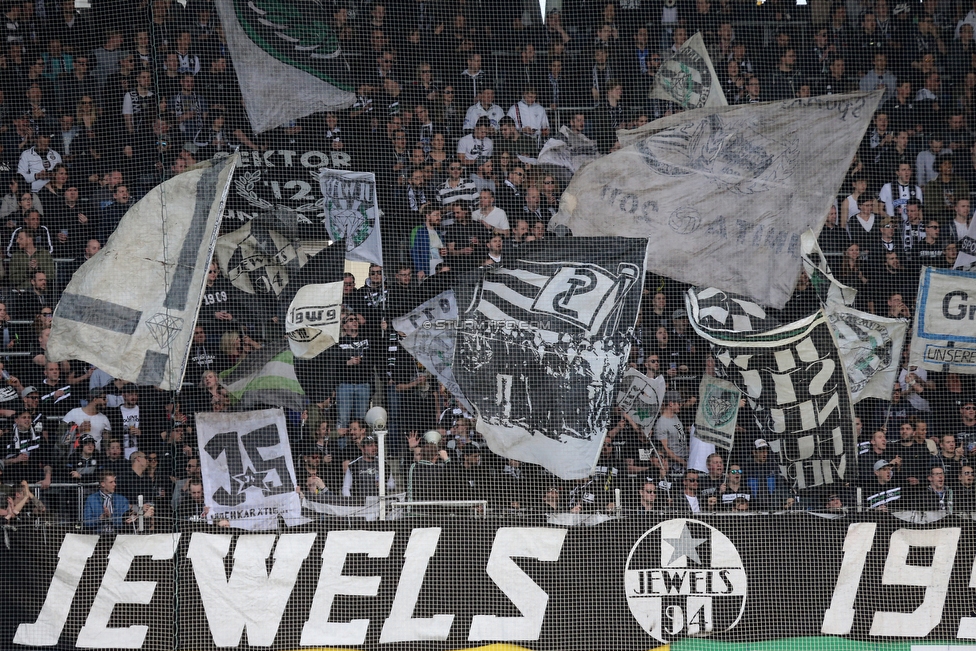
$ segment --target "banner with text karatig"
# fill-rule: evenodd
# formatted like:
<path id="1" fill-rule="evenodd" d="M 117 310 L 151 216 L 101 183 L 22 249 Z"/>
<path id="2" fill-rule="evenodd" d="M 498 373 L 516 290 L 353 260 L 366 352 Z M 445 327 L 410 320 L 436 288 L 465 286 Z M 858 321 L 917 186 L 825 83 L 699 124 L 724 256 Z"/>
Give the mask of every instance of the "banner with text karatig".
<path id="1" fill-rule="evenodd" d="M 577 236 L 621 236 L 649 238 L 648 270 L 696 285 L 717 287 L 750 297 L 759 303 L 781 309 L 792 295 L 801 267 L 801 234 L 809 229 L 819 233 L 830 205 L 882 95 L 859 93 L 757 104 L 698 109 L 666 117 L 638 129 L 617 134 L 624 147 L 579 169 L 561 198 L 560 211 L 550 222 L 550 229 L 559 232 L 564 227 Z"/>
<path id="2" fill-rule="evenodd" d="M 296 489 L 297 483 L 284 414 L 281 408 L 247 412 L 206 412 L 197 414 L 196 422 L 205 502 L 213 521 L 227 520 L 232 527 L 252 530 L 277 529 L 279 515 L 290 525 L 301 524 L 308 521 L 301 514 L 301 498 Z"/>

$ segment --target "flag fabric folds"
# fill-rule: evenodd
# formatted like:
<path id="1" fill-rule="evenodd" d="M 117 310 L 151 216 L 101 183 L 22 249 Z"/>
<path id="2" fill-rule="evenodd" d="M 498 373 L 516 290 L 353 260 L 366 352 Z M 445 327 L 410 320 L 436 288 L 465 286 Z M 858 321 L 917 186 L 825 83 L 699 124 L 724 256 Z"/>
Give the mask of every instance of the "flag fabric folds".
<path id="1" fill-rule="evenodd" d="M 264 344 L 262 348 L 249 353 L 233 367 L 219 374 L 222 383 L 226 388 L 235 408 L 243 410 L 269 406 L 282 407 L 301 412 L 305 407 L 305 393 L 297 378 L 294 365 L 294 357 L 285 338 L 271 340 Z"/>
<path id="2" fill-rule="evenodd" d="M 380 223 L 380 211 L 377 200 L 375 175 L 371 172 L 356 172 L 322 168 L 319 178 L 324 201 L 323 206 L 326 227 L 333 240 L 344 240 L 346 244 L 346 259 L 383 265 Z"/>
<path id="3" fill-rule="evenodd" d="M 456 299 L 453 290 L 447 290 L 422 303 L 405 315 L 393 320 L 394 329 L 403 335 L 400 344 L 441 383 L 454 395 L 466 410 L 471 411 L 471 407 L 455 378 L 452 366 L 454 362 L 456 341 L 456 331 L 458 312 Z"/>
<path id="4" fill-rule="evenodd" d="M 882 317 L 837 304 L 824 308 L 838 347 L 848 381 L 852 402 L 856 403 L 866 398 L 891 399 L 893 387 L 900 369 L 901 356 L 908 327 L 907 320 Z"/>
<path id="5" fill-rule="evenodd" d="M 728 104 L 718 76 L 715 72 L 701 33 L 696 33 L 665 61 L 663 61 L 654 79 L 654 85 L 650 94 L 651 99 L 660 99 L 675 103 L 684 109 L 692 109 L 717 106 L 724 106 Z"/>
<path id="6" fill-rule="evenodd" d="M 649 238 L 647 270 L 691 284 L 716 287 L 747 296 L 758 303 L 781 309 L 791 296 L 801 267 L 800 235 L 809 229 L 819 233 L 835 189 L 839 186 L 882 95 L 875 92 L 737 106 L 703 108 L 666 117 L 638 129 L 617 134 L 624 147 L 579 169 L 561 199 L 560 210 L 548 227 L 557 233 L 565 228 L 577 236 L 632 236 Z"/>
<path id="7" fill-rule="evenodd" d="M 589 476 L 599 455 L 612 407 L 616 400 L 616 386 L 626 366 L 644 279 L 645 240 L 620 238 L 556 238 L 537 247 L 525 247 L 499 265 L 483 268 L 462 276 L 454 286 L 458 307 L 457 336 L 453 371 L 461 390 L 477 414 L 477 428 L 493 451 L 504 457 L 540 464 L 564 480 Z"/>
<path id="8" fill-rule="evenodd" d="M 649 440 L 652 438 L 654 424 L 660 411 L 666 389 L 666 379 L 662 375 L 652 379 L 633 368 L 627 368 L 618 387 L 617 404 L 635 423 Z"/>
<path id="9" fill-rule="evenodd" d="M 831 333 L 827 317 L 819 311 L 809 317 L 759 334 L 710 332 L 691 319 L 692 328 L 711 345 L 716 362 L 716 376 L 732 383 L 745 397 L 760 437 L 766 440 L 781 477 L 797 491 L 820 487 L 837 487 L 849 482 L 855 475 L 855 439 L 853 406 L 840 353 Z"/>
<path id="10" fill-rule="evenodd" d="M 291 350 L 295 357 L 302 359 L 312 359 L 335 344 L 340 336 L 340 321 L 343 286 L 341 282 L 305 285 L 298 290 L 288 310 L 285 321 L 285 331 Z"/>
<path id="11" fill-rule="evenodd" d="M 700 440 L 731 452 L 733 446 L 741 393 L 735 385 L 730 382 L 704 374 L 699 385 L 699 399 L 695 422 L 695 437 Z"/>
<path id="12" fill-rule="evenodd" d="M 130 208 L 104 247 L 74 274 L 56 308 L 46 355 L 50 361 L 81 359 L 120 379 L 173 391 L 180 388 L 215 239 L 231 177 L 239 158 L 235 156 L 201 164 L 153 188 L 146 196 Z"/>
<path id="13" fill-rule="evenodd" d="M 304 2 L 297 0 L 216 0 L 215 4 L 234 64 L 234 70 L 241 86 L 244 105 L 252 127 L 258 134 L 314 113 L 348 108 L 355 102 L 355 95 L 336 78 L 345 72 L 346 65 L 339 47 L 338 39 L 330 25 L 331 14 L 324 4 Z"/>

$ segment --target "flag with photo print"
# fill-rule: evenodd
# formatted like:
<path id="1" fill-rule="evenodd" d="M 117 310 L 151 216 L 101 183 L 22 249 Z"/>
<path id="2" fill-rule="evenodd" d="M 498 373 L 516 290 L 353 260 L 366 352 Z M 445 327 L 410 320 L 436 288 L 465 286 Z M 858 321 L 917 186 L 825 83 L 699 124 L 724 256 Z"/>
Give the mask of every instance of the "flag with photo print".
<path id="1" fill-rule="evenodd" d="M 616 386 L 627 365 L 643 284 L 647 240 L 619 238 L 553 238 L 540 246 L 523 248 L 499 264 L 465 274 L 454 285 L 458 305 L 457 338 L 453 369 L 458 384 L 477 415 L 477 426 L 492 451 L 504 457 L 541 465 L 565 480 L 589 476 L 600 453 L 612 407 L 616 401 Z"/>

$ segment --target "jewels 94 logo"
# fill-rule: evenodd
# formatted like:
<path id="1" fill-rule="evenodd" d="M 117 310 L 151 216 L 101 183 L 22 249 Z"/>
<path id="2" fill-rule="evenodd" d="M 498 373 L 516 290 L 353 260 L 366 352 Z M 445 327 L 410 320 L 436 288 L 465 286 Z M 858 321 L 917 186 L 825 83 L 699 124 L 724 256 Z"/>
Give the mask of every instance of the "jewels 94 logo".
<path id="1" fill-rule="evenodd" d="M 703 636 L 726 631 L 734 627 L 742 617 L 747 597 L 747 577 L 738 551 L 723 533 L 704 523 L 689 519 L 675 519 L 663 522 L 646 532 L 633 547 L 627 561 L 624 581 L 627 601 L 632 614 L 645 631 L 662 643 L 689 636 Z"/>

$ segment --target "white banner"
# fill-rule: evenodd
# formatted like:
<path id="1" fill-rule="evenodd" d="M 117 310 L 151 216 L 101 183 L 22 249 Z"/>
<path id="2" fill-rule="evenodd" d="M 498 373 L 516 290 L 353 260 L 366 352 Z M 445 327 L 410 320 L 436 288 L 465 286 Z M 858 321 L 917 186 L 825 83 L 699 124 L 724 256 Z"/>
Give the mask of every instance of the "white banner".
<path id="1" fill-rule="evenodd" d="M 195 417 L 206 506 L 210 509 L 209 516 L 213 521 L 228 520 L 232 527 L 250 530 L 277 529 L 279 515 L 290 526 L 308 522 L 301 514 L 301 498 L 296 489 L 296 476 L 289 443 L 284 413 L 280 408 L 246 412 L 201 412 Z"/>
<path id="2" fill-rule="evenodd" d="M 340 318 L 343 286 L 341 281 L 327 284 L 306 285 L 299 289 L 288 310 L 285 322 L 285 330 L 292 353 L 298 358 L 311 359 L 335 344 L 340 336 Z"/>
<path id="3" fill-rule="evenodd" d="M 912 366 L 918 366 L 928 370 L 970 374 L 976 374 L 976 273 L 923 267 L 917 299 L 914 327 L 909 361 Z"/>
<path id="4" fill-rule="evenodd" d="M 552 231 L 568 228 L 575 236 L 622 236 L 649 238 L 647 270 L 695 285 L 715 287 L 749 297 L 759 303 L 782 309 L 792 294 L 801 269 L 801 234 L 809 229 L 819 233 L 835 190 L 840 184 L 882 95 L 878 92 L 792 100 L 760 104 L 698 109 L 663 118 L 636 130 L 617 134 L 624 147 L 579 169 L 561 198 L 560 211 L 549 224 Z"/>
<path id="5" fill-rule="evenodd" d="M 645 435 L 650 439 L 653 432 L 652 428 L 658 416 L 666 388 L 666 380 L 663 375 L 652 379 L 633 368 L 628 368 L 624 373 L 619 386 L 617 397 L 617 405 L 641 428 Z"/>
<path id="6" fill-rule="evenodd" d="M 380 223 L 381 212 L 377 203 L 375 175 L 371 172 L 354 172 L 323 168 L 320 173 L 320 186 L 323 197 L 324 224 L 333 240 L 344 240 L 346 247 L 346 260 L 383 265 Z"/>
<path id="7" fill-rule="evenodd" d="M 56 308 L 46 355 L 50 361 L 84 360 L 116 378 L 169 390 L 180 389 L 208 267 L 237 155 L 222 160 L 203 163 L 159 185 L 129 209 L 104 247 L 74 274 Z"/>
<path id="8" fill-rule="evenodd" d="M 473 411 L 456 380 L 452 367 L 455 352 L 458 309 L 454 291 L 449 289 L 423 303 L 406 315 L 393 320 L 394 329 L 404 335 L 400 344 L 441 383 L 452 393 L 469 413 Z"/>
<path id="9" fill-rule="evenodd" d="M 660 99 L 675 103 L 685 109 L 693 109 L 705 107 L 724 106 L 728 104 L 719 79 L 714 70 L 701 33 L 697 33 L 683 43 L 681 48 L 662 63 L 656 75 L 650 95 L 651 99 Z"/>
<path id="10" fill-rule="evenodd" d="M 245 108 L 254 132 L 260 133 L 314 113 L 348 108 L 356 101 L 354 93 L 339 86 L 334 77 L 345 65 L 337 39 L 329 23 L 315 16 L 315 12 L 292 9 L 285 3 L 275 3 L 263 10 L 259 5 L 268 3 L 246 2 L 242 0 L 217 0 L 215 4 L 234 63 L 234 71 L 239 81 Z"/>
<path id="11" fill-rule="evenodd" d="M 824 309 L 845 368 L 853 405 L 866 398 L 891 399 L 893 387 L 899 373 L 902 350 L 908 326 L 907 320 L 881 317 L 833 303 Z"/>

